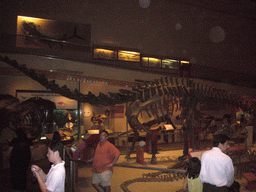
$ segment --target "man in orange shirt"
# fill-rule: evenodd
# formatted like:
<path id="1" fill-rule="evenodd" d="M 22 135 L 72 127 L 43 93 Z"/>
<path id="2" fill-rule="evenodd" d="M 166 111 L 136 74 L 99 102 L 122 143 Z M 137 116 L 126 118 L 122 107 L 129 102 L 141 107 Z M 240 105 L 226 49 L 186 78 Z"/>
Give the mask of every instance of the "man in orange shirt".
<path id="1" fill-rule="evenodd" d="M 120 153 L 120 152 L 113 144 L 108 141 L 107 142 L 108 136 L 108 132 L 104 130 L 100 132 L 100 141 L 97 146 L 94 157 L 86 162 L 93 162 L 92 169 L 93 174 L 92 179 L 92 184 L 95 189 L 99 192 L 109 192 L 111 191 L 110 182 L 113 171 L 113 166 L 117 161 L 119 157 Z"/>

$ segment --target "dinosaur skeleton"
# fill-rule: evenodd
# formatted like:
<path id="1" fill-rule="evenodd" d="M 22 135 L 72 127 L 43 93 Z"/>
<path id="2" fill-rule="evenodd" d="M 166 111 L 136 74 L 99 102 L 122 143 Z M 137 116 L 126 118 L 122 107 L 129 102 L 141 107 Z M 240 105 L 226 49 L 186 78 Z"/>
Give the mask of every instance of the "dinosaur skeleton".
<path id="1" fill-rule="evenodd" d="M 19 100 L 12 96 L 3 94 L 1 98 L 1 102 L 5 100 L 6 101 L 6 106 L 2 106 L 1 110 L 2 116 L 1 121 L 2 125 L 0 129 L 0 134 L 2 134 L 2 129 L 8 127 L 14 131 L 18 128 L 24 129 L 25 133 L 30 133 L 30 136 L 33 138 L 39 139 L 42 133 L 48 133 L 48 131 L 52 131 L 53 125 L 54 116 L 53 112 L 56 108 L 55 103 L 48 100 L 43 99 L 39 97 L 33 97 L 22 102 L 19 102 Z"/>
<path id="2" fill-rule="evenodd" d="M 183 153 L 186 157 L 188 153 L 188 137 L 189 131 L 193 136 L 193 119 L 196 114 L 202 115 L 203 114 L 196 109 L 199 102 L 210 102 L 214 103 L 218 102 L 241 109 L 241 110 L 250 114 L 255 115 L 256 111 L 256 103 L 255 99 L 251 99 L 250 102 L 244 98 L 228 92 L 222 89 L 215 88 L 206 84 L 199 83 L 191 79 L 172 77 L 164 77 L 151 82 L 147 81 L 137 82 L 135 87 L 130 90 L 121 89 L 118 93 L 109 93 L 109 95 L 102 93 L 97 96 L 90 92 L 87 94 L 82 94 L 76 88 L 73 92 L 65 85 L 61 87 L 53 80 L 48 82 L 47 78 L 43 75 L 36 74 L 34 69 L 29 69 L 24 65 L 19 65 L 16 60 L 11 60 L 7 57 L 0 56 L 0 60 L 6 63 L 22 72 L 27 76 L 38 82 L 47 89 L 51 90 L 53 93 L 57 93 L 68 98 L 76 100 L 83 103 L 89 103 L 93 105 L 102 105 L 107 106 L 125 103 L 130 103 L 126 111 L 127 120 L 135 135 L 132 147 L 133 148 L 137 138 L 138 138 L 138 129 L 143 129 L 150 135 L 151 141 L 151 146 L 154 146 L 154 136 L 148 129 L 154 123 L 166 122 L 171 123 L 170 117 L 173 115 L 174 110 L 181 109 L 181 118 L 184 122 L 183 128 L 184 132 L 184 149 Z M 146 111 L 147 115 L 155 117 L 155 120 L 147 123 L 141 123 L 138 118 L 142 111 Z M 156 163 L 155 152 L 153 149 L 151 163 Z M 131 150 L 128 155 L 131 153 Z"/>
<path id="3" fill-rule="evenodd" d="M 161 97 L 158 95 L 154 95 L 153 97 L 144 102 L 139 101 L 141 100 L 136 100 L 130 104 L 130 106 L 126 109 L 126 113 L 127 121 L 132 129 L 133 129 L 135 136 L 132 144 L 132 148 L 128 151 L 127 157 L 129 157 L 134 148 L 136 140 L 137 141 L 139 137 L 138 129 L 139 130 L 143 130 L 148 134 L 149 134 L 151 141 L 154 141 L 154 135 L 150 132 L 149 127 L 150 129 L 150 125 L 158 123 L 158 124 L 164 121 L 168 121 L 163 111 L 162 112 L 161 101 Z M 149 117 L 151 116 L 147 108 L 150 108 L 152 114 L 154 117 L 156 119 L 143 124 L 141 123 L 140 122 L 138 118 L 139 114 L 145 109 Z M 151 163 L 155 163 L 156 162 L 156 158 L 155 154 L 157 153 L 154 142 L 151 142 L 152 150 L 152 156 Z M 159 109 L 160 109 L 162 116 L 159 116 L 158 108 Z"/>
<path id="4" fill-rule="evenodd" d="M 132 192 L 128 189 L 128 185 L 130 185 L 134 183 L 141 182 L 172 182 L 176 180 L 177 181 L 186 177 L 184 173 L 173 172 L 167 173 L 161 171 L 161 172 L 152 173 L 144 174 L 143 173 L 142 177 L 136 178 L 132 180 L 129 180 L 124 182 L 119 186 L 121 187 L 123 191 L 128 192 Z"/>
<path id="5" fill-rule="evenodd" d="M 58 46 L 63 49 L 62 43 L 66 43 L 66 41 L 68 41 L 74 38 L 76 38 L 83 41 L 87 41 L 83 37 L 79 36 L 77 32 L 77 26 L 74 27 L 74 29 L 73 34 L 68 36 L 67 34 L 59 35 L 58 36 L 60 37 L 52 37 L 45 35 L 41 32 L 40 31 L 40 26 L 39 26 L 32 22 L 23 21 L 21 26 L 21 30 L 25 36 L 25 42 L 26 44 L 33 43 L 39 45 L 37 46 L 42 46 L 46 45 L 51 49 Z"/>
<path id="6" fill-rule="evenodd" d="M 53 110 L 56 109 L 55 103 L 51 101 L 36 97 L 32 97 L 32 98 L 26 100 L 21 103 L 21 106 L 23 110 L 20 111 L 21 121 L 26 128 L 27 130 L 33 137 L 37 138 L 42 135 L 41 134 L 42 132 L 47 133 L 49 132 L 47 131 L 53 130 L 52 125 L 54 118 Z"/>
<path id="7" fill-rule="evenodd" d="M 131 192 L 131 190 L 129 190 L 128 186 L 134 183 L 145 182 L 172 182 L 176 180 L 177 181 L 186 177 L 186 174 L 183 173 L 179 170 L 187 170 L 187 166 L 188 160 L 182 162 L 178 162 L 177 164 L 170 168 L 168 169 L 176 170 L 176 172 L 171 171 L 167 172 L 163 171 L 160 171 L 144 174 L 140 177 L 123 182 L 120 186 L 124 192 Z M 255 172 L 256 170 L 256 166 L 255 162 L 256 156 L 256 150 L 252 151 L 249 149 L 246 150 L 242 151 L 242 155 L 240 151 L 238 151 L 228 152 L 228 154 L 231 158 L 236 169 L 235 173 L 236 179 L 240 179 L 241 174 L 247 172 Z M 178 190 L 180 191 L 176 191 L 176 192 L 180 192 L 184 190 Z M 237 157 L 241 157 L 241 159 L 239 158 Z"/>

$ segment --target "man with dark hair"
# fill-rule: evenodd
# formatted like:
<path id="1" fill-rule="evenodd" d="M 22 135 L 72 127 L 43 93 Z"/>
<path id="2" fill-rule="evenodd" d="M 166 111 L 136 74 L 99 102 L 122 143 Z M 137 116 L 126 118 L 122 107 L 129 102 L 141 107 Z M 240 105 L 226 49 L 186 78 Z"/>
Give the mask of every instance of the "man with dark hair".
<path id="1" fill-rule="evenodd" d="M 94 157 L 86 162 L 93 162 L 92 169 L 93 173 L 92 180 L 92 184 L 95 189 L 99 192 L 109 192 L 111 191 L 110 182 L 113 170 L 113 166 L 117 161 L 119 157 L 120 153 L 120 152 L 113 144 L 108 141 L 107 142 L 108 136 L 108 132 L 104 130 L 100 132 L 100 141 L 97 146 Z"/>
<path id="2" fill-rule="evenodd" d="M 227 192 L 229 187 L 234 183 L 234 169 L 232 160 L 229 156 L 225 154 L 226 150 L 230 147 L 228 143 L 229 137 L 223 134 L 216 134 L 215 136 L 214 134 L 213 144 L 213 148 L 210 150 L 203 153 L 201 161 L 202 164 L 200 174 L 200 179 L 203 184 L 203 192 Z"/>
<path id="3" fill-rule="evenodd" d="M 231 127 L 231 115 L 229 114 L 225 114 L 222 119 L 222 123 L 221 127 L 213 134 L 223 134 L 231 136 L 233 134 L 233 130 L 229 127 Z"/>
<path id="4" fill-rule="evenodd" d="M 30 148 L 33 144 L 32 139 L 27 137 L 27 133 L 24 131 L 24 127 L 21 128 L 21 127 L 16 130 L 17 137 L 12 140 L 10 144 L 12 150 L 11 151 L 10 160 L 11 176 L 11 180 L 12 188 L 15 190 L 25 191 L 27 186 L 27 172 L 30 164 L 31 156 L 31 152 Z"/>
<path id="5" fill-rule="evenodd" d="M 53 163 L 47 175 L 44 172 L 41 168 L 35 165 L 31 165 L 31 169 L 34 175 L 37 179 L 38 180 L 39 186 L 42 192 L 64 192 L 65 190 L 65 169 L 64 165 L 65 163 L 66 162 L 62 161 L 63 147 L 62 143 L 54 141 L 48 145 L 48 151 L 47 155 L 48 159 L 51 163 Z"/>

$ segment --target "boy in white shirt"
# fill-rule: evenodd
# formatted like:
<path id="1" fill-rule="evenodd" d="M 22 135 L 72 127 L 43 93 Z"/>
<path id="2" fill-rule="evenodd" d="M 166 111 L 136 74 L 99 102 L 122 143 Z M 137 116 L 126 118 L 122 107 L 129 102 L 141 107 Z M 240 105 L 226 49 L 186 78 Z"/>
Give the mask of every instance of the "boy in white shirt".
<path id="1" fill-rule="evenodd" d="M 37 179 L 39 184 L 39 186 L 42 192 L 64 192 L 65 190 L 65 166 L 64 168 L 65 163 L 66 162 L 62 161 L 63 147 L 62 143 L 54 141 L 48 145 L 48 151 L 47 155 L 48 159 L 51 163 L 53 163 L 47 175 L 45 174 L 41 168 L 35 165 L 31 165 L 31 169 L 34 175 Z"/>

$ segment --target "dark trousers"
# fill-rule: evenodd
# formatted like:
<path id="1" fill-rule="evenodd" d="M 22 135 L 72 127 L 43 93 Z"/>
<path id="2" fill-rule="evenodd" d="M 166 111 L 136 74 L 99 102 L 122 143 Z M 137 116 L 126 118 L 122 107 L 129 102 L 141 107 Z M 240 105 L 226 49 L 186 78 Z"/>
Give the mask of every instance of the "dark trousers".
<path id="1" fill-rule="evenodd" d="M 232 185 L 229 187 L 218 187 L 214 185 L 212 185 L 208 183 L 203 183 L 203 192 L 239 192 L 240 190 L 240 184 L 236 181 L 234 181 Z"/>
<path id="2" fill-rule="evenodd" d="M 15 190 L 26 190 L 27 184 L 27 174 L 29 166 L 30 160 L 30 155 L 28 155 L 28 158 L 15 157 L 11 156 L 10 159 L 11 176 L 11 180 L 12 188 Z"/>
<path id="3" fill-rule="evenodd" d="M 225 187 L 218 187 L 214 185 L 212 185 L 208 183 L 203 183 L 203 192 L 228 192 L 228 191 L 227 187 L 223 186 Z"/>

